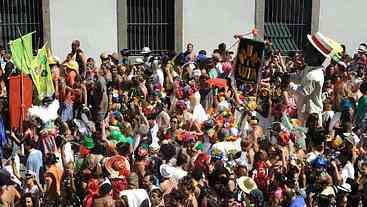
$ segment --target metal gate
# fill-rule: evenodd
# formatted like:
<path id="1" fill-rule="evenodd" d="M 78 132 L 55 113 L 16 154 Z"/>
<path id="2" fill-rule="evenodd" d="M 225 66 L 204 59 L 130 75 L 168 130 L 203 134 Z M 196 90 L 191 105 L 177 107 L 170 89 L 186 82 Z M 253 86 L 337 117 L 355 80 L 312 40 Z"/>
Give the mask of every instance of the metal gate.
<path id="1" fill-rule="evenodd" d="M 127 0 L 128 30 L 128 47 L 134 55 L 138 55 L 142 48 L 147 46 L 156 54 L 174 49 L 174 12 L 175 0 Z"/>
<path id="2" fill-rule="evenodd" d="M 265 25 L 277 25 L 278 28 L 283 28 L 283 30 L 289 30 L 290 34 L 291 42 L 294 42 L 298 50 L 302 50 L 304 47 L 306 41 L 307 35 L 311 33 L 312 6 L 312 0 L 265 0 Z M 285 49 L 287 47 L 281 46 L 279 47 Z M 293 50 L 296 48 L 292 48 L 289 50 Z M 267 35 L 270 37 L 272 35 Z M 283 40 L 279 42 L 284 42 Z M 268 27 L 273 28 L 274 27 Z"/>
<path id="3" fill-rule="evenodd" d="M 19 31 L 23 34 L 30 33 L 28 32 L 36 31 L 33 40 L 33 48 L 39 48 L 43 42 L 43 30 L 42 7 L 42 0 L 0 0 L 0 44 L 9 49 L 8 41 L 16 39 L 19 35 Z"/>

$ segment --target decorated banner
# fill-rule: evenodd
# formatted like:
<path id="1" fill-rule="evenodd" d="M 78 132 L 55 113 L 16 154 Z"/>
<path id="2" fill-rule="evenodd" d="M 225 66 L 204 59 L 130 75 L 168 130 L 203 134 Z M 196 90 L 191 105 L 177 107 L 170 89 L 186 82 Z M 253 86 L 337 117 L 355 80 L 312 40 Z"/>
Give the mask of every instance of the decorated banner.
<path id="1" fill-rule="evenodd" d="M 258 73 L 261 67 L 262 59 L 264 48 L 264 43 L 259 41 L 254 41 L 256 40 L 241 38 L 238 48 L 235 67 L 236 69 L 235 77 L 237 82 L 242 83 L 256 83 L 258 78 Z"/>
<path id="2" fill-rule="evenodd" d="M 15 40 L 9 42 L 12 54 L 12 58 L 17 68 L 23 73 L 28 74 L 30 73 L 29 69 L 31 64 L 32 59 L 33 61 L 32 42 L 32 36 L 33 32 L 25 35 Z"/>
<path id="3" fill-rule="evenodd" d="M 36 87 L 38 95 L 39 100 L 41 100 L 46 97 L 52 96 L 54 92 L 54 88 L 50 68 L 49 66 L 47 53 L 46 44 L 40 49 L 39 48 L 37 55 L 33 60 L 31 64 L 31 74 L 33 81 L 33 82 Z"/>

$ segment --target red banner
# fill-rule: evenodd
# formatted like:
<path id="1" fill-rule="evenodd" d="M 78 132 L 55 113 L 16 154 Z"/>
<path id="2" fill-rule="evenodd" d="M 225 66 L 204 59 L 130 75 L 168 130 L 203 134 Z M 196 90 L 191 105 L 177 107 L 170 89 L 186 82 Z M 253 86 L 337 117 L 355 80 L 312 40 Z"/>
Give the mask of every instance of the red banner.
<path id="1" fill-rule="evenodd" d="M 18 130 L 21 126 L 21 122 L 23 121 L 28 110 L 32 104 L 33 85 L 32 80 L 28 77 L 30 76 L 24 75 L 22 77 L 19 75 L 17 76 L 13 76 L 9 77 L 9 105 L 10 123 L 11 129 L 17 128 Z"/>

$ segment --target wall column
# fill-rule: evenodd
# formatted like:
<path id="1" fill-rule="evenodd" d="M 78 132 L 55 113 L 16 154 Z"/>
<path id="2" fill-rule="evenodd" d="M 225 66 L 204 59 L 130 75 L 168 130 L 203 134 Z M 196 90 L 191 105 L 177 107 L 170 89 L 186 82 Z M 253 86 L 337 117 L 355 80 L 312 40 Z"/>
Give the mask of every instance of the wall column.
<path id="1" fill-rule="evenodd" d="M 257 38 L 263 40 L 264 38 L 264 29 L 265 13 L 264 15 L 265 9 L 265 1 L 263 0 L 255 0 L 255 27 L 257 31 L 258 35 Z"/>
<path id="2" fill-rule="evenodd" d="M 319 31 L 319 25 L 320 9 L 320 0 L 312 0 L 312 9 L 311 26 L 311 33 L 313 34 Z"/>
<path id="3" fill-rule="evenodd" d="M 183 27 L 183 1 L 185 0 L 175 0 L 175 25 L 174 23 L 175 29 L 175 51 L 177 52 L 181 52 L 183 49 L 183 34 L 184 36 Z"/>
<path id="4" fill-rule="evenodd" d="M 50 0 L 42 0 L 42 9 L 43 27 L 43 38 L 44 42 L 48 41 L 48 48 L 51 48 L 51 34 L 50 17 Z"/>
<path id="5" fill-rule="evenodd" d="M 128 25 L 127 26 L 128 21 L 127 12 L 127 0 L 116 0 L 117 2 L 117 29 L 118 51 L 120 51 L 124 48 L 127 48 L 128 46 L 128 41 L 127 37 L 128 33 L 127 31 Z"/>

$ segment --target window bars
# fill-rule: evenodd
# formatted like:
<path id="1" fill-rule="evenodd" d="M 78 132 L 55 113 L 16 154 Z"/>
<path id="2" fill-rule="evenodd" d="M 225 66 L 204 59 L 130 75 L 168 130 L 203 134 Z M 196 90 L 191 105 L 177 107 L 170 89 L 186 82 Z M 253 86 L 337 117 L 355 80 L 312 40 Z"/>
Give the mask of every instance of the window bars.
<path id="1" fill-rule="evenodd" d="M 42 46 L 43 42 L 43 29 L 42 6 L 42 0 L 0 0 L 0 45 L 1 45 L 8 49 L 9 45 L 8 44 L 10 40 L 14 40 L 20 36 L 18 31 L 18 27 L 22 35 L 33 31 L 36 31 L 35 35 L 33 39 L 33 48 L 38 48 Z"/>
<path id="2" fill-rule="evenodd" d="M 312 5 L 312 0 L 265 0 L 265 38 L 272 38 L 274 47 L 284 52 L 298 51 L 303 50 L 305 44 L 307 40 L 307 34 L 311 33 Z M 274 36 L 271 34 L 281 34 L 289 30 L 290 34 L 290 37 Z M 280 28 L 282 31 L 275 31 Z M 283 44 L 285 41 L 287 44 Z M 271 31 L 273 32 L 266 32 Z"/>
<path id="3" fill-rule="evenodd" d="M 175 0 L 127 0 L 128 32 L 128 47 L 133 55 L 138 55 L 143 47 L 149 47 L 156 55 L 174 49 L 174 12 Z"/>

